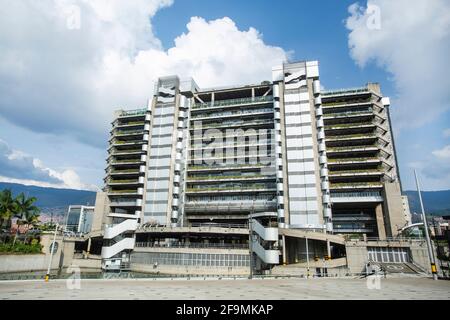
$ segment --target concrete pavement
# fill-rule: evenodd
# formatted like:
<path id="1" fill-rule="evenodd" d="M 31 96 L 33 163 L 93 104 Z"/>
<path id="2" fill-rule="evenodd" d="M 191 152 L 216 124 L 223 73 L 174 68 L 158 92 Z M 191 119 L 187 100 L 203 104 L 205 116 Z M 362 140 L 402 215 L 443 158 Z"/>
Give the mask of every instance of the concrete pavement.
<path id="1" fill-rule="evenodd" d="M 52 280 L 46 284 L 43 280 L 17 281 L 0 281 L 0 299 L 6 300 L 13 299 L 147 299 L 153 300 L 166 299 L 184 300 L 205 299 L 220 300 L 224 299 L 239 300 L 255 299 L 259 300 L 270 299 L 280 300 L 291 299 L 424 299 L 431 299 L 450 300 L 450 281 L 443 280 L 435 281 L 424 278 L 381 278 L 379 283 L 372 280 L 361 279 L 317 278 L 310 279 L 291 278 L 287 279 L 253 279 L 191 280 L 182 279 L 172 280 L 160 279 L 156 280 L 148 279 L 82 279 L 78 290 L 74 282 L 67 284 L 66 280 Z"/>

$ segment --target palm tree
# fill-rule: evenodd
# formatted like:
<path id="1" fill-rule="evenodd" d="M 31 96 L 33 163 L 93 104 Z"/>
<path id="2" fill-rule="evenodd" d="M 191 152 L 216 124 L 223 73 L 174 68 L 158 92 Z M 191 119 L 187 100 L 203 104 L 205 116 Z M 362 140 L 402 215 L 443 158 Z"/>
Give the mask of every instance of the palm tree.
<path id="1" fill-rule="evenodd" d="M 17 234 L 19 230 L 20 225 L 24 225 L 28 226 L 37 222 L 38 222 L 39 212 L 39 208 L 33 204 L 37 199 L 34 197 L 27 198 L 24 193 L 20 193 L 14 201 L 15 203 L 15 209 L 17 220 L 17 230 L 16 234 L 14 238 L 13 245 L 14 245 L 16 240 Z"/>
<path id="2" fill-rule="evenodd" d="M 0 228 L 1 226 L 2 228 L 5 223 L 10 224 L 11 219 L 17 214 L 17 207 L 15 199 L 13 199 L 11 190 L 10 189 L 6 189 L 0 192 Z"/>

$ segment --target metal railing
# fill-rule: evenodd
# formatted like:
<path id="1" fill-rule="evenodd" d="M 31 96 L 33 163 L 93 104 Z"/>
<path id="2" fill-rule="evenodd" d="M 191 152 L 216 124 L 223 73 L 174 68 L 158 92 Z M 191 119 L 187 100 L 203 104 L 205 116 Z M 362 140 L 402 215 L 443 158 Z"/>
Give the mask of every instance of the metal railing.
<path id="1" fill-rule="evenodd" d="M 341 193 L 331 193 L 330 195 L 333 199 L 333 197 L 337 198 L 344 197 L 381 197 L 381 193 L 379 192 L 345 192 Z"/>
<path id="2" fill-rule="evenodd" d="M 273 100 L 273 96 L 260 96 L 262 97 L 246 98 L 234 99 L 220 100 L 212 102 L 206 103 L 197 103 L 193 105 L 193 109 L 206 108 L 210 108 L 224 106 L 239 105 L 244 104 L 248 104 L 264 102 L 268 102 Z"/>
<path id="3" fill-rule="evenodd" d="M 192 223 L 191 226 L 194 227 L 207 227 L 212 228 L 210 227 L 223 228 L 243 228 L 248 229 L 248 224 L 236 224 L 218 223 Z"/>
<path id="4" fill-rule="evenodd" d="M 199 114 L 191 117 L 192 120 L 196 119 L 207 118 L 217 117 L 228 116 L 236 116 L 248 114 L 274 113 L 273 112 L 273 108 L 261 108 L 257 109 L 251 108 L 253 109 L 244 109 L 237 111 L 216 112 L 207 114 Z"/>
<path id="5" fill-rule="evenodd" d="M 201 248 L 205 249 L 209 248 L 220 249 L 248 249 L 248 244 L 239 244 L 205 243 L 173 243 L 161 244 L 150 242 L 136 242 L 135 246 L 141 248 L 145 247 L 146 248 Z"/>

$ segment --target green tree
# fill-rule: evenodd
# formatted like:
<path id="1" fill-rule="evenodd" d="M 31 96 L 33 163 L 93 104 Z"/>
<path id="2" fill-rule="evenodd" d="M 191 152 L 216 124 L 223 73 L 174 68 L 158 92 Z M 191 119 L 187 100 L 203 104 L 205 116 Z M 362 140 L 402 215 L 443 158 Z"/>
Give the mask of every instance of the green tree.
<path id="1" fill-rule="evenodd" d="M 14 199 L 15 213 L 15 217 L 17 217 L 17 230 L 13 242 L 13 246 L 15 245 L 17 236 L 19 232 L 19 228 L 21 225 L 25 225 L 29 228 L 29 225 L 34 224 L 38 222 L 39 212 L 39 208 L 33 204 L 37 199 L 34 197 L 27 198 L 22 192 Z"/>
<path id="2" fill-rule="evenodd" d="M 24 225 L 28 227 L 35 224 L 39 222 L 39 213 L 40 211 L 38 207 L 33 204 L 38 200 L 34 197 L 28 198 L 22 193 L 16 197 L 15 201 L 17 222 L 18 226 L 20 225 Z"/>
<path id="3" fill-rule="evenodd" d="M 5 224 L 10 225 L 11 220 L 17 213 L 17 205 L 15 200 L 12 195 L 12 193 L 10 189 L 5 189 L 0 192 L 0 227 L 3 227 Z"/>

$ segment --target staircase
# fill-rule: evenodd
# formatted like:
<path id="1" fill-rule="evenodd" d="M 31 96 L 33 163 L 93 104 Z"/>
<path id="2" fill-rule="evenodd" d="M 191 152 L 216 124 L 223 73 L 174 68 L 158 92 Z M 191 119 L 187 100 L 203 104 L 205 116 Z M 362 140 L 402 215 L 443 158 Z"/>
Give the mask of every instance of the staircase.
<path id="1" fill-rule="evenodd" d="M 104 239 L 112 239 L 121 234 L 127 232 L 134 231 L 137 229 L 138 225 L 137 220 L 133 219 L 127 219 L 120 223 L 115 225 L 106 226 L 105 228 L 104 235 Z"/>
<path id="2" fill-rule="evenodd" d="M 271 249 L 272 246 L 278 241 L 278 228 L 265 227 L 258 221 L 254 219 L 251 220 L 253 232 L 257 234 L 262 241 L 263 239 L 264 245 L 259 241 L 252 241 L 252 250 L 264 263 L 269 264 L 279 264 L 279 257 L 280 253 L 279 250 Z M 267 249 L 264 246 L 271 248 Z"/>
<path id="3" fill-rule="evenodd" d="M 133 238 L 123 238 L 110 246 L 103 246 L 102 248 L 101 255 L 102 259 L 109 259 L 121 252 L 125 250 L 132 250 L 134 247 L 135 243 L 135 239 Z"/>

